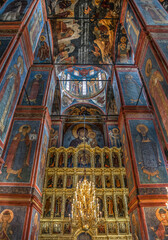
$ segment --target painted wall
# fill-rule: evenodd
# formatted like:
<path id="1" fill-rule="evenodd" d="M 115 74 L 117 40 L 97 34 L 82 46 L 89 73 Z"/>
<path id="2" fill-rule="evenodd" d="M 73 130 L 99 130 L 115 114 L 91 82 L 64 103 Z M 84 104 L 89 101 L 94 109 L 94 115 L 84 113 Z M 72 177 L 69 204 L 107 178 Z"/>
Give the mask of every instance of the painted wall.
<path id="1" fill-rule="evenodd" d="M 50 85 L 48 93 L 47 104 L 46 105 L 48 108 L 49 114 L 51 114 L 53 104 L 54 98 L 55 89 L 56 85 L 55 79 L 54 72 L 53 73 L 51 79 Z"/>
<path id="2" fill-rule="evenodd" d="M 25 79 L 27 71 L 27 66 L 26 68 L 25 60 L 22 49 L 20 43 L 14 53 L 10 63 L 6 72 L 0 84 L 0 139 L 3 143 L 5 140 L 8 129 L 10 123 L 17 103 L 23 83 Z"/>
<path id="3" fill-rule="evenodd" d="M 3 5 L 1 9 L 0 10 L 0 21 L 21 21 L 29 8 L 32 1 L 33 0 L 24 0 L 20 1 L 16 0 L 7 0 Z"/>
<path id="4" fill-rule="evenodd" d="M 39 106 L 43 104 L 43 101 L 45 96 L 47 81 L 48 81 L 49 71 L 36 71 L 32 70 L 31 72 L 27 83 L 26 86 L 27 96 L 24 90 L 23 89 L 24 93 L 23 99 L 21 105 L 29 105 L 29 101 L 31 105 L 39 105 Z M 27 97 L 28 94 L 28 98 Z M 29 100 L 27 99 L 29 98 Z"/>
<path id="5" fill-rule="evenodd" d="M 44 129 L 41 147 L 41 151 L 38 164 L 37 176 L 36 180 L 36 184 L 38 187 L 41 192 L 42 190 L 44 177 L 46 164 L 46 160 L 48 147 L 49 136 L 48 131 L 46 126 L 44 124 Z"/>
<path id="6" fill-rule="evenodd" d="M 134 54 L 135 54 L 138 44 L 140 33 L 141 31 L 139 23 L 130 5 L 128 3 L 127 7 L 125 19 L 124 26 L 127 33 L 127 35 L 130 41 L 132 48 L 134 52 Z"/>
<path id="7" fill-rule="evenodd" d="M 42 8 L 41 1 L 40 1 L 34 12 L 28 25 L 28 31 L 29 33 L 30 41 L 32 48 L 33 54 L 35 50 L 37 44 L 43 27 L 44 21 Z"/>
<path id="8" fill-rule="evenodd" d="M 164 161 L 164 158 L 161 150 L 160 145 L 156 131 L 152 120 L 129 120 L 129 125 L 131 133 L 132 140 L 135 153 L 134 152 L 135 156 L 138 172 L 140 184 L 151 184 L 166 183 L 168 182 L 168 178 Z"/>
<path id="9" fill-rule="evenodd" d="M 118 125 L 108 125 L 108 135 L 109 143 L 109 147 L 115 147 L 119 148 L 121 147 L 121 143 L 120 130 L 119 131 Z"/>
<path id="10" fill-rule="evenodd" d="M 49 26 L 50 25 L 46 23 L 43 28 L 35 51 L 34 56 L 34 61 L 32 61 L 36 64 L 50 63 L 52 62 L 51 55 L 51 47 L 52 45 L 50 40 L 48 36 L 50 33 L 51 35 L 51 30 Z"/>
<path id="11" fill-rule="evenodd" d="M 8 144 L 8 145 L 4 159 L 5 162 L 2 169 L 2 173 L 0 176 L 0 181 L 3 182 L 9 183 L 13 182 L 22 183 L 29 183 L 30 181 L 31 173 L 33 165 L 35 152 L 36 148 L 37 136 L 39 130 L 40 122 L 38 121 L 15 121 L 12 130 Z"/>
<path id="12" fill-rule="evenodd" d="M 123 68 L 118 68 L 117 71 L 119 78 L 120 83 L 122 91 L 122 95 L 124 100 L 124 104 L 133 106 L 134 105 L 142 106 L 147 105 L 146 97 L 145 95 L 144 88 L 141 93 L 142 83 L 137 69 L 126 68 L 122 69 Z"/>
<path id="13" fill-rule="evenodd" d="M 36 239 L 38 239 L 38 236 L 40 228 L 40 216 L 39 212 L 38 212 L 33 208 L 31 220 L 30 229 L 29 240 Z"/>
<path id="14" fill-rule="evenodd" d="M 144 78 L 150 97 L 152 102 L 162 130 L 166 141 L 168 144 L 168 95 L 167 97 L 168 89 L 168 85 L 159 66 L 151 49 L 149 45 L 142 68 L 142 74 Z"/>
<path id="15" fill-rule="evenodd" d="M 168 210 L 164 207 L 160 206 L 162 207 L 144 207 L 144 213 L 147 226 L 148 235 L 150 240 L 157 239 L 166 239 L 167 237 L 167 230 L 168 220 L 167 218 L 168 214 Z"/>
<path id="16" fill-rule="evenodd" d="M 121 104 L 120 96 L 117 82 L 115 73 L 113 79 L 113 85 L 112 83 L 114 95 L 115 100 L 118 113 L 120 112 Z"/>
<path id="17" fill-rule="evenodd" d="M 1 239 L 9 239 L 11 240 L 22 239 L 22 237 L 24 226 L 26 213 L 27 207 L 23 206 L 0 206 L 1 221 L 0 224 L 0 233 L 2 237 Z M 6 219 L 8 219 L 8 223 L 6 225 Z"/>
<path id="18" fill-rule="evenodd" d="M 167 13 L 158 1 L 152 0 L 137 0 L 133 1 L 135 2 L 143 17 L 147 25 L 167 25 L 168 23 L 168 15 Z"/>

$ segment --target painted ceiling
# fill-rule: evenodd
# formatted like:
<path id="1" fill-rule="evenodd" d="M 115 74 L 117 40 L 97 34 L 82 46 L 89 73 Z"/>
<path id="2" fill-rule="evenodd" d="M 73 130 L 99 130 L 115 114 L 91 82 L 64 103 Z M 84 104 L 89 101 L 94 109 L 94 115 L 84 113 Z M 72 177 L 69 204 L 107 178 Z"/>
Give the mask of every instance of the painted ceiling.
<path id="1" fill-rule="evenodd" d="M 110 0 L 94 0 L 90 1 L 86 0 L 46 0 L 48 18 L 50 23 L 53 42 L 53 59 L 57 75 L 60 81 L 61 95 L 61 114 L 70 106 L 77 104 L 91 104 L 98 107 L 104 112 L 106 112 L 106 100 L 107 80 L 111 77 L 114 58 L 115 41 L 114 38 L 119 18 L 120 10 L 122 1 Z"/>

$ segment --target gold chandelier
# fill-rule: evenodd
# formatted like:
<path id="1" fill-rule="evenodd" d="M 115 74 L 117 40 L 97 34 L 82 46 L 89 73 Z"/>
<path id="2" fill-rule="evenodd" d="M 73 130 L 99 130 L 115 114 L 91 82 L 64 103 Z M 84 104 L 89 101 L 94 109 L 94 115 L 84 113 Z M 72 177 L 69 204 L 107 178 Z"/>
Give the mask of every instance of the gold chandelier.
<path id="1" fill-rule="evenodd" d="M 72 227 L 77 228 L 81 228 L 85 231 L 87 231 L 91 228 L 95 228 L 100 221 L 100 218 L 102 218 L 102 213 L 99 208 L 99 206 L 98 199 L 96 199 L 95 194 L 95 187 L 93 182 L 88 182 L 85 175 L 83 181 L 78 183 L 76 189 L 73 200 L 72 209 L 71 213 Z"/>

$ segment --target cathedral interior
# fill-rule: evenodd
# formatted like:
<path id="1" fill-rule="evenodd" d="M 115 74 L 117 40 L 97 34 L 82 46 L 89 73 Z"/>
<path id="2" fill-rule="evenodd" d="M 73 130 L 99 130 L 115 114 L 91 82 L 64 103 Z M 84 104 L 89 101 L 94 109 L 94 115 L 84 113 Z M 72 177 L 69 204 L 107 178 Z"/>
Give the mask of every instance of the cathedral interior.
<path id="1" fill-rule="evenodd" d="M 168 4 L 166 0 L 0 0 L 0 240 L 67 240 L 107 240 L 168 240 L 168 235 L 168 63 Z"/>

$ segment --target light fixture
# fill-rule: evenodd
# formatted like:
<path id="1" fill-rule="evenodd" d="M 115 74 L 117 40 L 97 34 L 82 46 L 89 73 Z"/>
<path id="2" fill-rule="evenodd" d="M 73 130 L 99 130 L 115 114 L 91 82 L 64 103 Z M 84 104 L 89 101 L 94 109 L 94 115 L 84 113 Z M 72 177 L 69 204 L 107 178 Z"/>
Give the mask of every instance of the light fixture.
<path id="1" fill-rule="evenodd" d="M 95 192 L 95 187 L 93 182 L 88 182 L 85 175 L 83 181 L 79 181 L 76 188 L 75 194 L 73 200 L 71 216 L 72 223 L 72 227 L 82 228 L 82 230 L 87 231 L 91 228 L 92 228 L 96 227 L 102 217 L 102 213 L 99 208 L 99 206 L 98 199 L 96 199 Z"/>

